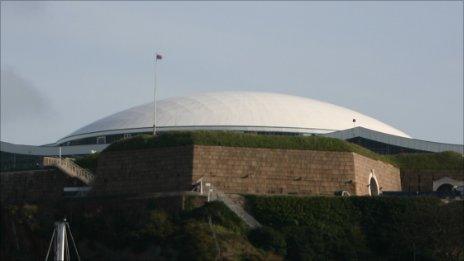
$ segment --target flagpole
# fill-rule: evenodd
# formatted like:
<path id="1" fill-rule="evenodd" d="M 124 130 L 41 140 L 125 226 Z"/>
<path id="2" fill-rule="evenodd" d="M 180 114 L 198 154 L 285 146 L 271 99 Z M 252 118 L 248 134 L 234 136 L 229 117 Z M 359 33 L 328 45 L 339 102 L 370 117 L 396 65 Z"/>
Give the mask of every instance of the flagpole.
<path id="1" fill-rule="evenodd" d="M 158 55 L 156 53 L 155 57 L 154 70 L 154 114 L 153 131 L 153 135 L 156 136 L 156 99 L 157 81 L 157 62 L 158 60 L 156 56 Z"/>

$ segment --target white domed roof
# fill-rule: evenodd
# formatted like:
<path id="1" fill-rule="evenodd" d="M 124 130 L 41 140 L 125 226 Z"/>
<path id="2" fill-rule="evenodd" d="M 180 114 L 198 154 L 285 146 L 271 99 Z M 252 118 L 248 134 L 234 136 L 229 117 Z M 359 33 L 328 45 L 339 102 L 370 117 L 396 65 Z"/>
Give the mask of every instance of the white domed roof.
<path id="1" fill-rule="evenodd" d="M 256 131 L 292 132 L 303 133 L 325 133 L 353 128 L 353 119 L 356 119 L 356 126 L 361 126 L 373 130 L 393 135 L 411 138 L 407 134 L 375 119 L 352 110 L 324 102 L 306 98 L 282 94 L 254 92 L 213 92 L 181 97 L 176 97 L 157 101 L 157 127 L 160 131 L 169 130 L 233 130 Z M 59 142 L 92 136 L 145 131 L 150 131 L 153 125 L 154 111 L 153 102 L 122 111 L 96 121 L 74 132 Z"/>

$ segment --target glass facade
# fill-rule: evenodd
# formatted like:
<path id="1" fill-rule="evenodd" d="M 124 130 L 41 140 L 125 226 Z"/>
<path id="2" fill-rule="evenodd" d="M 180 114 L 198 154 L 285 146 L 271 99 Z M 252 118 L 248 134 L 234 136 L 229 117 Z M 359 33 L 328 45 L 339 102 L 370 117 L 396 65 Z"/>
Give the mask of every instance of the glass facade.
<path id="1" fill-rule="evenodd" d="M 354 138 L 346 140 L 366 148 L 377 153 L 382 154 L 389 154 L 410 153 L 429 153 L 429 152 L 402 147 L 384 143 L 371 140 L 360 137 L 356 137 Z"/>
<path id="2" fill-rule="evenodd" d="M 110 144 L 115 142 L 124 138 L 132 137 L 143 134 L 153 134 L 150 132 L 144 132 L 142 133 L 134 133 L 118 134 L 99 136 L 92 137 L 79 139 L 66 142 L 59 144 L 62 146 L 71 146 L 81 145 L 102 144 Z"/>

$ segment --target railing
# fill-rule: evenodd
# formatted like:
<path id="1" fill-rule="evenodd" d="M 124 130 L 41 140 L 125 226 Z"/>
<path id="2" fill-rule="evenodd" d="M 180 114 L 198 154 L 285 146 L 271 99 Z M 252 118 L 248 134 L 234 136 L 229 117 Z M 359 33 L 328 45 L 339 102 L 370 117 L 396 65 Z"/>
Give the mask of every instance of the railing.
<path id="1" fill-rule="evenodd" d="M 261 227 L 261 224 L 252 216 L 239 204 L 235 202 L 226 194 L 214 187 L 211 183 L 205 182 L 203 178 L 202 178 L 193 184 L 195 185 L 194 189 L 201 193 L 201 194 L 206 193 L 208 197 L 208 201 L 215 201 L 213 200 L 221 201 L 233 212 L 247 224 L 250 228 L 254 228 Z M 203 190 L 206 189 L 206 192 Z"/>
<path id="2" fill-rule="evenodd" d="M 58 168 L 68 175 L 76 178 L 88 185 L 94 182 L 94 175 L 88 170 L 81 167 L 68 158 L 48 157 L 44 157 L 43 160 L 43 165 L 46 166 L 53 166 Z"/>

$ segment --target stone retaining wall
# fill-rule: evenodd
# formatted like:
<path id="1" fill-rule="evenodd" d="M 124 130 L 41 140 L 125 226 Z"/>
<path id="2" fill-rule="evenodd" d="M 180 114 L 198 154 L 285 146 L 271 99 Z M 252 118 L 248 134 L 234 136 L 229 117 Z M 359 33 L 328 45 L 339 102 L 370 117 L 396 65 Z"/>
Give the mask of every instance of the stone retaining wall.
<path id="1" fill-rule="evenodd" d="M 118 194 L 137 194 L 172 191 L 190 191 L 192 182 L 191 178 L 193 155 L 193 146 L 179 147 L 159 148 L 127 151 L 118 151 L 102 153 L 96 173 L 96 178 L 93 187 L 93 192 L 95 195 Z"/>
<path id="2" fill-rule="evenodd" d="M 333 195 L 339 191 L 347 191 L 352 195 L 368 195 L 368 184 L 369 176 L 373 169 L 383 191 L 401 191 L 398 169 L 388 164 L 374 160 L 349 152 L 339 152 L 254 148 L 210 146 L 193 145 L 194 146 L 146 149 L 142 150 L 104 152 L 99 161 L 94 188 L 95 195 L 124 194 L 139 194 L 172 191 L 188 191 L 192 189 L 192 184 L 201 178 L 215 187 L 226 193 L 302 195 Z"/>
<path id="3" fill-rule="evenodd" d="M 44 170 L 23 171 L 13 172 L 4 172 L 0 173 L 1 185 L 1 202 L 35 202 L 47 200 L 60 200 L 63 196 L 63 187 L 70 187 L 83 186 L 84 184 L 79 180 L 70 177 L 58 170 L 54 169 L 46 169 Z"/>
<path id="4" fill-rule="evenodd" d="M 140 195 L 154 193 L 192 190 L 192 184 L 201 178 L 225 193 L 295 195 L 333 195 L 337 192 L 347 191 L 352 195 L 369 195 L 369 178 L 374 175 L 383 191 L 401 191 L 399 170 L 391 165 L 349 152 L 339 152 L 254 148 L 211 146 L 194 145 L 190 146 L 123 151 L 103 152 L 99 161 L 91 196 L 125 195 Z M 54 169 L 47 170 L 1 173 L 1 191 L 2 201 L 37 201 L 55 199 L 62 199 L 64 186 L 83 186 L 81 182 Z"/>
<path id="5" fill-rule="evenodd" d="M 193 168 L 193 180 L 203 178 L 226 193 L 267 194 L 295 194 L 318 195 L 333 195 L 335 191 L 344 190 L 354 192 L 354 187 L 346 182 L 354 178 L 354 167 L 352 153 L 299 150 L 270 149 L 260 148 L 242 148 L 211 146 L 195 146 Z"/>
<path id="6" fill-rule="evenodd" d="M 368 184 L 370 173 L 374 171 L 379 183 L 384 191 L 401 191 L 401 186 L 399 170 L 394 166 L 350 152 L 340 152 L 252 148 L 242 148 L 211 146 L 194 146 L 193 179 L 196 180 L 202 177 L 226 193 L 263 194 L 329 195 L 333 195 L 340 191 L 347 191 L 352 195 L 369 195 Z"/>
<path id="7" fill-rule="evenodd" d="M 376 180 L 380 192 L 385 191 L 401 191 L 401 186 L 400 173 L 399 169 L 391 165 L 381 161 L 375 160 L 353 153 L 354 162 L 355 168 L 355 179 L 356 195 L 369 195 L 370 185 L 370 179 L 373 178 Z"/>

